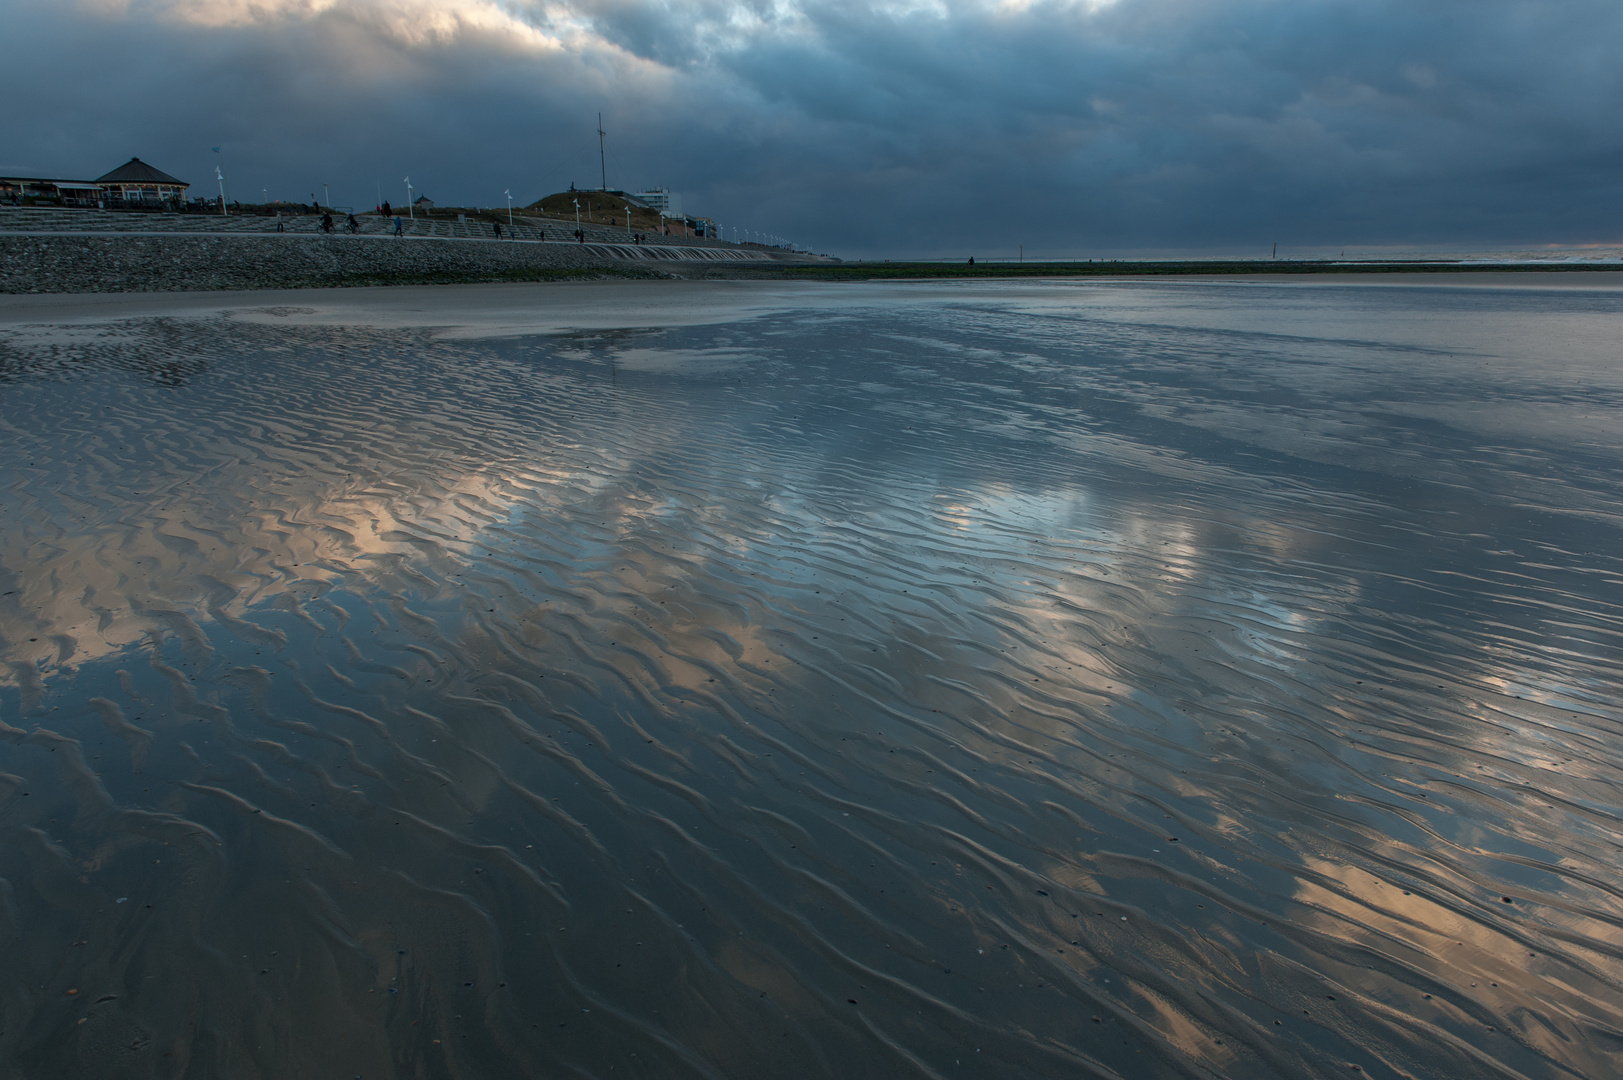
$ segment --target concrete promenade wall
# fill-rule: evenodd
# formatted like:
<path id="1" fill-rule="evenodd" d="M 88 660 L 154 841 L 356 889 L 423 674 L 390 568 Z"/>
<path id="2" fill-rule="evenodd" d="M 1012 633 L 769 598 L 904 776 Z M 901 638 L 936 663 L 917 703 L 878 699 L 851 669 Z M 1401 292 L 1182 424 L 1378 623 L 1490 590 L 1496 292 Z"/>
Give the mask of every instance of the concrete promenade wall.
<path id="1" fill-rule="evenodd" d="M 345 235 L 7 234 L 0 232 L 0 293 L 48 293 L 221 290 L 458 281 L 542 279 L 556 277 L 649 277 L 698 276 L 722 267 L 715 262 L 672 259 L 677 251 L 635 251 L 624 245 L 509 242 L 440 238 L 405 239 Z M 767 258 L 759 261 L 763 266 L 791 260 Z"/>
<path id="2" fill-rule="evenodd" d="M 187 234 L 243 233 L 254 234 L 298 233 L 314 236 L 320 232 L 318 215 L 290 214 L 280 218 L 250 214 L 219 215 L 202 213 L 147 213 L 77 209 L 20 208 L 0 206 L 0 232 L 182 233 Z M 405 236 L 493 240 L 491 224 L 480 221 L 459 222 L 449 217 L 420 217 L 413 219 L 402 216 L 401 223 Z M 751 243 L 733 243 L 711 238 L 645 233 L 647 245 L 771 256 L 788 252 Z M 504 233 L 521 240 L 572 241 L 575 222 L 517 214 L 511 227 L 503 221 Z M 629 244 L 632 240 L 625 226 L 585 222 L 579 224 L 587 243 Z M 356 218 L 364 235 L 390 236 L 394 230 L 393 219 L 366 214 Z M 335 222 L 342 228 L 345 216 L 335 213 Z"/>

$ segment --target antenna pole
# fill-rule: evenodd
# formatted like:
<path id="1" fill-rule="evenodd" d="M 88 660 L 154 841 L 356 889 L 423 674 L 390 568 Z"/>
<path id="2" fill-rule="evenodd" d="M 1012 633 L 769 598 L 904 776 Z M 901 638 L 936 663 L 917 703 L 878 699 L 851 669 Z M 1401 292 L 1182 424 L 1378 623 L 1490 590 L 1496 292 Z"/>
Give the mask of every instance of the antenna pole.
<path id="1" fill-rule="evenodd" d="M 606 157 L 604 149 L 604 138 L 606 134 L 602 128 L 601 113 L 599 113 L 599 119 L 597 132 L 600 138 L 600 164 L 602 180 L 602 190 L 607 191 L 606 178 Z"/>

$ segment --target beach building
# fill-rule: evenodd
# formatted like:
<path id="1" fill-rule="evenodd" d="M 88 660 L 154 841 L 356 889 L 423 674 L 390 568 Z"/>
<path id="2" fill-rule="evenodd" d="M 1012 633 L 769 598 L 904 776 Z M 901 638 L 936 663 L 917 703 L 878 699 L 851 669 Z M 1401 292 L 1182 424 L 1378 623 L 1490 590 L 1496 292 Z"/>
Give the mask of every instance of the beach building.
<path id="1" fill-rule="evenodd" d="M 94 180 L 76 180 L 40 177 L 0 177 L 0 204 L 19 205 L 41 205 L 85 208 L 108 207 L 156 207 L 183 203 L 189 185 L 133 157 L 129 162 Z"/>
<path id="2" fill-rule="evenodd" d="M 101 204 L 103 197 L 102 189 L 94 181 L 77 181 L 64 179 L 33 177 L 0 177 L 0 205 L 56 205 L 85 208 L 93 208 Z"/>
<path id="3" fill-rule="evenodd" d="M 137 157 L 92 182 L 101 189 L 105 201 L 116 205 L 135 206 L 182 202 L 189 185 L 143 162 Z"/>

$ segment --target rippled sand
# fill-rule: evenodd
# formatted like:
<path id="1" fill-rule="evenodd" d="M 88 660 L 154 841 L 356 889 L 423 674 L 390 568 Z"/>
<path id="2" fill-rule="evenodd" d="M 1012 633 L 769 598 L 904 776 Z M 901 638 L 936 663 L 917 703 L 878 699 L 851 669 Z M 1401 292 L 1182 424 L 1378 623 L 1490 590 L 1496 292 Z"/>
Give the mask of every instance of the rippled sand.
<path id="1" fill-rule="evenodd" d="M 1623 1072 L 1623 714 L 1619 707 L 1623 619 L 1623 290 L 1502 278 L 1492 281 L 558 286 L 11 301 L 0 308 L 0 1069 L 8 1077 L 1609 1077 Z"/>

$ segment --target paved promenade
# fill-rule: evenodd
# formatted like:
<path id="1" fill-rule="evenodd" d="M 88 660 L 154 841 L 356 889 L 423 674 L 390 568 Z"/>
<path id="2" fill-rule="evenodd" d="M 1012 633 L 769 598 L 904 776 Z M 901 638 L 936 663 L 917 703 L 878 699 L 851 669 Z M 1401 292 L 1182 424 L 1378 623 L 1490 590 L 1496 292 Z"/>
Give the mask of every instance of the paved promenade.
<path id="1" fill-rule="evenodd" d="M 319 216 L 307 214 L 289 215 L 279 218 L 248 214 L 157 213 L 0 207 L 0 235 L 23 232 L 41 233 L 78 232 L 133 234 L 138 233 L 320 235 Z M 402 228 L 406 238 L 496 239 L 490 224 L 482 221 L 461 222 L 445 217 L 401 217 Z M 514 224 L 501 223 L 506 240 L 576 243 L 574 222 L 514 215 Z M 753 244 L 738 244 L 707 238 L 647 234 L 649 246 L 771 255 L 787 253 Z M 634 244 L 631 233 L 623 226 L 581 224 L 587 243 Z M 395 219 L 365 215 L 357 217 L 363 236 L 393 236 Z M 338 227 L 332 236 L 348 236 L 341 228 L 345 215 L 334 213 Z"/>

